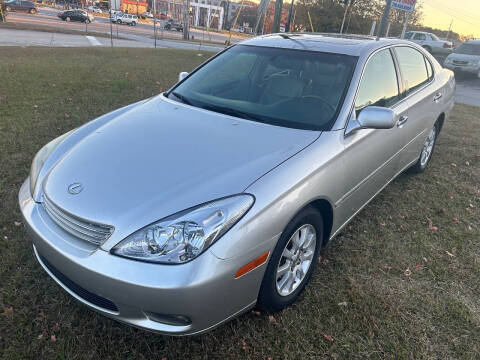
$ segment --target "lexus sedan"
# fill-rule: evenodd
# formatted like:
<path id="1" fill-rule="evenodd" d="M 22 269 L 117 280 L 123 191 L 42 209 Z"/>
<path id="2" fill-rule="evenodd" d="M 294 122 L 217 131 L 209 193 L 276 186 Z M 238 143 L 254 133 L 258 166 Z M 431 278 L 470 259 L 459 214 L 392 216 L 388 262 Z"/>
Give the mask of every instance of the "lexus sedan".
<path id="1" fill-rule="evenodd" d="M 19 203 L 36 257 L 43 268 L 64 290 L 92 309 L 124 323 L 165 334 L 182 335 L 206 331 L 256 306 L 269 312 L 279 311 L 294 302 L 310 281 L 320 250 L 376 195 L 403 170 L 421 173 L 429 166 L 437 138 L 453 107 L 454 73 L 441 67 L 425 49 L 405 40 L 306 34 L 282 34 L 253 38 L 224 50 L 189 74 L 181 72 L 178 83 L 164 93 L 108 113 L 51 141 L 35 155 L 29 177 L 19 191 Z"/>

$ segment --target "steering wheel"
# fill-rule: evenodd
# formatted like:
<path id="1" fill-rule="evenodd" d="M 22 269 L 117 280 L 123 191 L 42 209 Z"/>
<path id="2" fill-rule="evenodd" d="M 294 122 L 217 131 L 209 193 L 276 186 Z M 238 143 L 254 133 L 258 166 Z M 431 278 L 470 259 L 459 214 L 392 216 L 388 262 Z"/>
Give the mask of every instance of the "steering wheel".
<path id="1" fill-rule="evenodd" d="M 324 105 L 332 111 L 332 113 L 334 113 L 336 112 L 336 108 L 327 101 L 327 100 L 320 96 L 316 95 L 305 95 L 300 98 L 302 99 L 312 99 L 319 100 Z"/>

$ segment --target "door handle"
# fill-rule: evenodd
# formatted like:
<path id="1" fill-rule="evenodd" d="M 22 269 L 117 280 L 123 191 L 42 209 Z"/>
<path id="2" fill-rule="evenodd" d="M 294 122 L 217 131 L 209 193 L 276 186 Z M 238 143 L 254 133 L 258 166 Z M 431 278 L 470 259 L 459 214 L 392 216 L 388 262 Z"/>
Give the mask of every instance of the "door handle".
<path id="1" fill-rule="evenodd" d="M 401 116 L 397 122 L 397 127 L 401 128 L 408 120 L 408 116 Z"/>
<path id="2" fill-rule="evenodd" d="M 435 93 L 434 99 L 433 97 L 434 102 L 437 102 L 442 98 L 443 94 L 441 93 L 437 93 L 436 95 Z"/>

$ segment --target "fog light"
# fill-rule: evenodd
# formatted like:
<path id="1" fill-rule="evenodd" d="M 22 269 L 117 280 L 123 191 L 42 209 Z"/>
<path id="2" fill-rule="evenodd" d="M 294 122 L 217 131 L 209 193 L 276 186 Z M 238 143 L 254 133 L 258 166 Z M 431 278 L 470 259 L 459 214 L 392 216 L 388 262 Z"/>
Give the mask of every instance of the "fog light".
<path id="1" fill-rule="evenodd" d="M 160 314 L 156 313 L 146 312 L 146 314 L 150 320 L 161 323 L 169 325 L 178 326 L 187 326 L 191 324 L 191 320 L 189 317 L 182 315 Z"/>

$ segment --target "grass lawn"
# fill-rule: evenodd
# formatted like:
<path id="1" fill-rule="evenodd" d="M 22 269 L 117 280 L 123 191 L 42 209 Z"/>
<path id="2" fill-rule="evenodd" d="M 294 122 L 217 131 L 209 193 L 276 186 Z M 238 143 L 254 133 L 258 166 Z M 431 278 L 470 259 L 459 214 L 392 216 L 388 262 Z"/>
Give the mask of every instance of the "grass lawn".
<path id="1" fill-rule="evenodd" d="M 102 49 L 2 48 L 0 55 L 0 359 L 42 359 L 51 358 L 86 359 L 129 358 L 133 359 L 220 358 L 296 359 L 309 358 L 419 358 L 438 359 L 478 358 L 480 351 L 480 114 L 479 108 L 456 106 L 439 139 L 431 167 L 421 176 L 402 175 L 390 185 L 325 249 L 308 289 L 295 305 L 276 315 L 250 312 L 206 334 L 187 338 L 170 338 L 132 328 L 101 316 L 77 302 L 52 281 L 34 259 L 31 243 L 20 224 L 21 218 L 17 204 L 17 192 L 28 171 L 35 152 L 51 139 L 103 113 L 159 92 L 175 82 L 179 71 L 188 71 L 209 57 L 207 53 L 157 49 Z"/>

